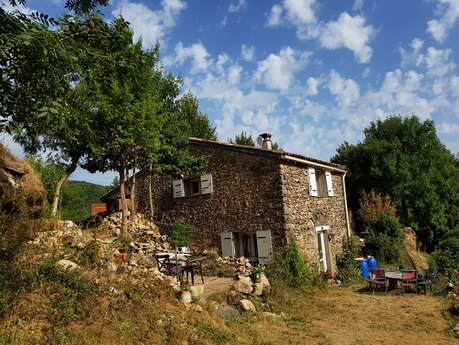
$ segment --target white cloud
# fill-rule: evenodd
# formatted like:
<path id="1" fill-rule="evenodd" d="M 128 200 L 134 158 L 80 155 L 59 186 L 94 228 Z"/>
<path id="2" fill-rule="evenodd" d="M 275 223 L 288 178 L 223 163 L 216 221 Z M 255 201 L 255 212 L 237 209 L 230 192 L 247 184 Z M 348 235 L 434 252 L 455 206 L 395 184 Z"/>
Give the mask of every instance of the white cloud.
<path id="1" fill-rule="evenodd" d="M 176 25 L 176 20 L 181 11 L 183 11 L 186 7 L 186 3 L 181 0 L 162 0 L 161 4 L 161 8 L 157 10 L 153 10 L 141 3 L 131 2 L 128 0 L 122 0 L 117 3 L 111 15 L 117 16 L 121 14 L 125 19 L 131 23 L 135 34 L 135 39 L 142 38 L 144 46 L 149 47 L 153 46 L 156 42 L 161 41 L 169 30 Z"/>
<path id="2" fill-rule="evenodd" d="M 439 77 L 443 76 L 449 73 L 454 70 L 456 65 L 450 60 L 452 51 L 449 49 L 436 49 L 432 47 L 427 48 L 427 53 L 424 57 L 423 60 L 428 70 L 429 74 Z"/>
<path id="3" fill-rule="evenodd" d="M 306 85 L 306 95 L 310 96 L 314 96 L 318 94 L 318 87 L 320 86 L 321 82 L 320 80 L 313 77 L 309 77 L 307 80 Z"/>
<path id="4" fill-rule="evenodd" d="M 323 28 L 318 30 L 317 37 L 319 40 L 322 47 L 329 49 L 333 49 L 346 48 L 352 51 L 357 59 L 361 63 L 369 63 L 372 55 L 372 48 L 368 45 L 375 33 L 375 31 L 371 25 L 365 25 L 365 18 L 359 15 L 353 17 L 344 11 L 336 21 L 329 21 Z"/>
<path id="5" fill-rule="evenodd" d="M 265 59 L 258 63 L 258 68 L 254 76 L 254 79 L 265 84 L 266 87 L 270 89 L 287 90 L 293 81 L 295 76 L 295 72 L 299 71 L 306 63 L 310 53 L 302 53 L 300 54 L 290 47 L 286 47 L 279 52 L 279 54 L 271 54 Z"/>
<path id="6" fill-rule="evenodd" d="M 286 20 L 295 25 L 300 26 L 310 24 L 316 22 L 315 12 L 316 0 L 283 0 L 282 4 L 275 4 L 272 8 L 266 24 L 268 26 L 277 26 Z M 283 17 L 283 13 L 285 13 L 285 18 Z"/>
<path id="7" fill-rule="evenodd" d="M 363 10 L 364 4 L 365 1 L 363 0 L 355 0 L 353 4 L 353 11 L 357 12 L 361 12 Z"/>
<path id="8" fill-rule="evenodd" d="M 271 9 L 266 25 L 270 27 L 272 27 L 280 25 L 282 23 L 282 19 L 283 9 L 281 5 L 275 4 Z"/>
<path id="9" fill-rule="evenodd" d="M 447 123 L 439 123 L 441 124 L 437 125 L 438 132 L 444 134 L 459 134 L 459 124 Z"/>
<path id="10" fill-rule="evenodd" d="M 437 0 L 437 11 L 440 15 L 438 19 L 433 19 L 427 22 L 427 32 L 431 34 L 435 40 L 439 42 L 443 42 L 446 38 L 449 30 L 455 25 L 459 16 L 459 0 Z"/>
<path id="11" fill-rule="evenodd" d="M 248 46 L 244 44 L 241 47 L 241 55 L 244 61 L 252 61 L 255 57 L 255 47 L 253 46 Z"/>
<path id="12" fill-rule="evenodd" d="M 246 5 L 246 1 L 244 0 L 238 0 L 238 1 L 229 5 L 228 10 L 230 12 L 238 12 L 243 9 L 244 9 Z"/>
<path id="13" fill-rule="evenodd" d="M 315 23 L 316 19 L 314 11 L 315 5 L 315 0 L 284 0 L 283 3 L 284 8 L 287 14 L 289 21 L 297 25 L 301 25 Z"/>
<path id="14" fill-rule="evenodd" d="M 173 61 L 180 64 L 183 64 L 186 60 L 191 59 L 192 63 L 191 73 L 197 73 L 201 71 L 204 71 L 209 68 L 212 62 L 206 48 L 200 43 L 195 43 L 187 47 L 183 46 L 182 42 L 178 42 L 175 48 L 175 58 Z M 172 61 L 167 61 L 166 64 L 171 65 Z"/>
<path id="15" fill-rule="evenodd" d="M 351 79 L 345 79 L 341 77 L 342 76 L 333 69 L 330 73 L 330 77 L 328 86 L 330 91 L 335 97 L 338 104 L 343 107 L 347 107 L 356 101 L 359 97 L 360 92 L 359 87 L 355 81 Z"/>

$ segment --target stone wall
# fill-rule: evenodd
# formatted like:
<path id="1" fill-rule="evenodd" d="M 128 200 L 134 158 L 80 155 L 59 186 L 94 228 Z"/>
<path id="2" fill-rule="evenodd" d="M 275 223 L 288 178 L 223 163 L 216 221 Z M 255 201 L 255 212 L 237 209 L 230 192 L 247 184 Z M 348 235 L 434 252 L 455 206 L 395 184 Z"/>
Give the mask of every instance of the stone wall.
<path id="1" fill-rule="evenodd" d="M 283 198 L 285 217 L 285 227 L 288 233 L 293 233 L 299 244 L 309 263 L 318 263 L 318 248 L 315 229 L 316 226 L 326 225 L 330 226 L 329 235 L 329 240 L 330 254 L 332 261 L 332 271 L 336 272 L 335 261 L 335 256 L 342 252 L 342 244 L 347 235 L 347 231 L 345 211 L 344 196 L 342 184 L 342 174 L 338 173 L 332 172 L 332 182 L 335 196 L 331 197 L 311 197 L 309 194 L 309 180 L 307 167 L 303 165 L 291 164 L 281 164 L 281 173 L 283 189 Z"/>
<path id="2" fill-rule="evenodd" d="M 245 152 L 235 152 L 226 148 L 209 148 L 192 146 L 191 150 L 198 155 L 204 155 L 209 157 L 209 163 L 203 173 L 212 173 L 214 193 L 180 198 L 173 198 L 172 189 L 172 177 L 154 174 L 152 184 L 153 194 L 155 199 L 154 214 L 155 221 L 161 228 L 170 228 L 178 218 L 182 218 L 197 229 L 199 238 L 203 240 L 206 246 L 220 247 L 220 233 L 237 231 L 252 232 L 259 230 L 271 230 L 274 246 L 285 241 L 285 237 L 282 198 L 282 189 L 280 175 L 280 164 L 273 158 L 260 156 L 255 153 Z M 145 214 L 150 215 L 150 209 L 148 195 L 149 174 L 147 173 L 137 179 L 137 207 Z"/>

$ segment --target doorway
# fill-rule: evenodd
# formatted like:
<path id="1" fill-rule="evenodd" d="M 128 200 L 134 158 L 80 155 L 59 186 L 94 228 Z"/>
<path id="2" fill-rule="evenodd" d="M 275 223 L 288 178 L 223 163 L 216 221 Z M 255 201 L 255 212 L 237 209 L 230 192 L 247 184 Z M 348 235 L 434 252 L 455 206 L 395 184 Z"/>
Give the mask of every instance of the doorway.
<path id="1" fill-rule="evenodd" d="M 316 231 L 317 245 L 319 261 L 319 267 L 320 271 L 325 273 L 331 270 L 331 261 L 330 256 L 329 245 L 328 234 L 329 226 L 319 226 L 315 228 Z"/>

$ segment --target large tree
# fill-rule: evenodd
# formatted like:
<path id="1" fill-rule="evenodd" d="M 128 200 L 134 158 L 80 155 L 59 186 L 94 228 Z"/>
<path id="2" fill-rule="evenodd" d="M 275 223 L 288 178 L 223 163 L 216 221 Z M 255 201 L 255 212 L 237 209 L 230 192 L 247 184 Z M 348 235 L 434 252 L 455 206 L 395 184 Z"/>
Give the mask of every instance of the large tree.
<path id="1" fill-rule="evenodd" d="M 401 220 L 404 224 L 413 226 L 418 235 L 418 239 L 426 249 L 431 250 L 447 231 L 457 226 L 459 222 L 459 170 L 453 154 L 440 142 L 433 122 L 429 120 L 422 122 L 415 116 L 404 118 L 397 116 L 393 116 L 386 119 L 374 122 L 364 130 L 365 137 L 363 141 L 357 144 L 344 143 L 337 150 L 337 154 L 332 158 L 333 162 L 346 165 L 350 171 L 347 178 L 349 204 L 352 209 L 357 211 L 359 207 L 358 201 L 363 192 L 368 192 L 372 190 L 389 195 L 396 205 Z"/>

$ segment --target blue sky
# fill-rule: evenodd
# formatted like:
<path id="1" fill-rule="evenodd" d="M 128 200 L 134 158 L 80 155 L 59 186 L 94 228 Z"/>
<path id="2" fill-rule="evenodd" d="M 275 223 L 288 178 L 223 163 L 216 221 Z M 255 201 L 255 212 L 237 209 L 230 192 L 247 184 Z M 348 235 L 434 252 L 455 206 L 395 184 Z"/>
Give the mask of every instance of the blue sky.
<path id="1" fill-rule="evenodd" d="M 157 1 L 135 0 L 112 0 L 109 7 L 100 9 L 108 20 L 120 14 L 131 22 L 137 38 L 141 37 L 145 46 L 153 46 L 158 40 L 162 46 L 162 59 L 165 69 L 181 76 L 184 80 L 184 92 L 190 90 L 198 97 L 202 108 L 216 126 L 220 140 L 226 140 L 237 132 L 244 130 L 257 135 L 268 130 L 285 150 L 328 160 L 343 141 L 354 143 L 362 138 L 362 130 L 372 121 L 393 114 L 409 115 L 416 114 L 422 119 L 434 119 L 440 138 L 451 151 L 459 153 L 459 80 L 458 65 L 459 0 L 386 0 L 382 1 L 258 0 L 167 0 Z M 28 8 L 43 11 L 59 17 L 64 11 L 63 0 L 30 0 L 27 4 Z M 95 175 L 79 170 L 72 178 L 108 184 L 114 174 Z M 13 144 L 9 144 L 15 152 L 21 151 Z"/>

